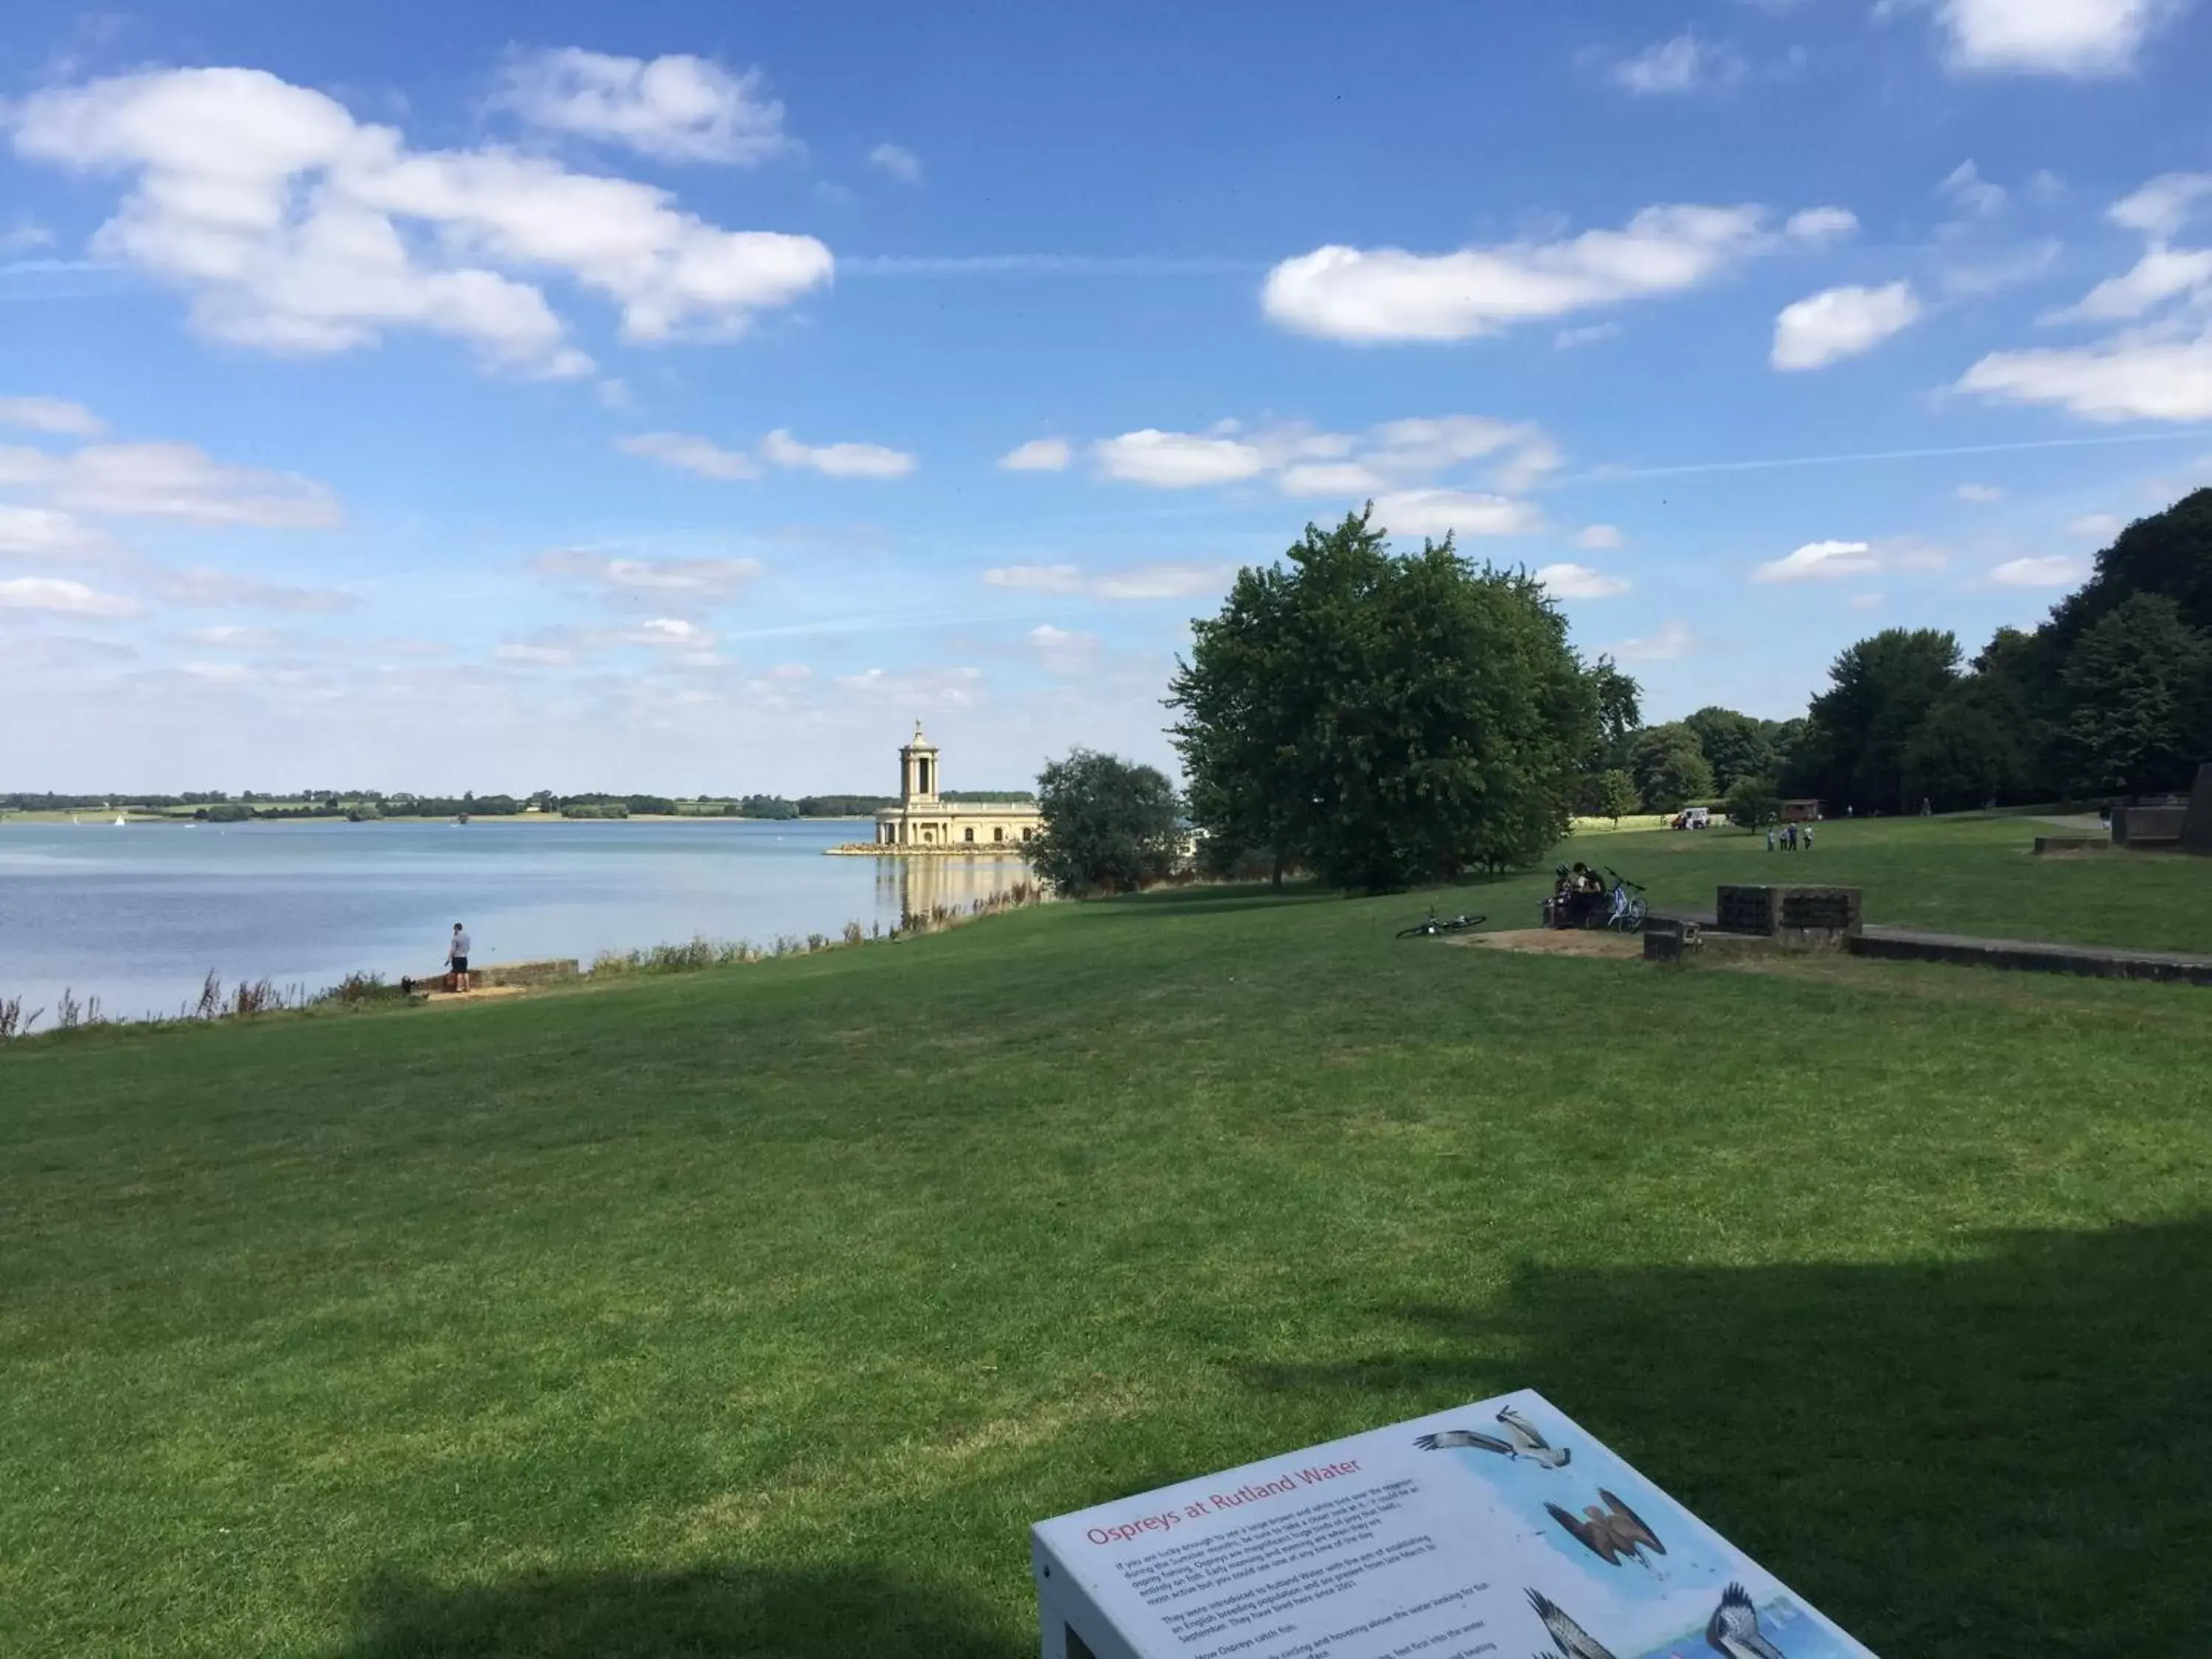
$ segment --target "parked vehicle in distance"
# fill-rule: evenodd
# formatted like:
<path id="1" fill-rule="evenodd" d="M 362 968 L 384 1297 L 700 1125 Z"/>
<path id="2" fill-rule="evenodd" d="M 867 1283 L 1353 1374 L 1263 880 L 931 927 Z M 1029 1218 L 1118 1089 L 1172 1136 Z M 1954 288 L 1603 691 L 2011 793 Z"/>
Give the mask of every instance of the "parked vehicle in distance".
<path id="1" fill-rule="evenodd" d="M 1709 808 L 1703 806 L 1684 807 L 1670 820 L 1669 828 L 1675 830 L 1705 830 L 1711 827 L 1711 813 Z"/>

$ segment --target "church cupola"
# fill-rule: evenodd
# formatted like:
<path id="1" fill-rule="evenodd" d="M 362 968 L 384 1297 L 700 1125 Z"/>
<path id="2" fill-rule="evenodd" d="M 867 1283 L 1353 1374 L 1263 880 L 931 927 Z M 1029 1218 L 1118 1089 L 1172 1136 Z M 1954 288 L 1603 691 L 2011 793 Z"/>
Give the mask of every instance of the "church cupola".
<path id="1" fill-rule="evenodd" d="M 912 742 L 902 748 L 902 805 L 908 807 L 933 805 L 937 802 L 939 784 L 937 747 L 927 740 L 918 720 Z"/>

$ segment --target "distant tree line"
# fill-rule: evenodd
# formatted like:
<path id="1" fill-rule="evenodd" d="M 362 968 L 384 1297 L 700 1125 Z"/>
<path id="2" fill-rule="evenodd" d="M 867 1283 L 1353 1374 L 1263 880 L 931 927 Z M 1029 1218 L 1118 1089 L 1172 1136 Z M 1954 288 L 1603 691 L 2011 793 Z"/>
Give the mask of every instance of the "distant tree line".
<path id="1" fill-rule="evenodd" d="M 2130 526 L 2096 558 L 2092 575 L 2032 631 L 2002 628 L 1970 660 L 1949 630 L 1887 629 L 1840 653 L 1803 718 L 1775 723 L 1713 706 L 1677 721 L 1626 732 L 1582 787 L 1581 810 L 1611 816 L 1724 800 L 1736 822 L 1768 822 L 1781 797 L 1819 798 L 1832 813 L 1938 811 L 2186 790 L 2201 763 L 2212 759 L 2212 488 Z"/>

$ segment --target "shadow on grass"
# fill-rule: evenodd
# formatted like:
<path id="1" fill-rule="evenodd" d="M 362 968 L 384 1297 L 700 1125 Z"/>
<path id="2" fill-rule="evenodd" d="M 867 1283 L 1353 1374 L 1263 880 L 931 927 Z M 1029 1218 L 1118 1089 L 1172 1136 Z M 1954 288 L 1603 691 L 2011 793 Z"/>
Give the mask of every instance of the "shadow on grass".
<path id="1" fill-rule="evenodd" d="M 895 1580 L 866 1569 L 794 1571 L 726 1565 L 665 1575 L 616 1571 L 541 1574 L 487 1585 L 441 1587 L 400 1577 L 375 1579 L 362 1594 L 362 1632 L 330 1659 L 839 1659 L 872 1654 L 939 1655 L 945 1659 L 1016 1659 L 1035 1645 L 988 1634 L 981 1615 L 951 1594 Z"/>
<path id="2" fill-rule="evenodd" d="M 2212 1465 L 2212 1224 L 2203 1219 L 2093 1232 L 1999 1234 L 1967 1260 L 1919 1265 L 1524 1269 L 1502 1310 L 1401 1307 L 1409 1337 L 1400 1351 L 1336 1364 L 1249 1369 L 1260 1387 L 1403 1396 L 1404 1414 L 1518 1386 L 1534 1386 L 1878 1652 L 1979 1659 L 2190 1651 L 2204 1630 L 2204 1517 Z"/>

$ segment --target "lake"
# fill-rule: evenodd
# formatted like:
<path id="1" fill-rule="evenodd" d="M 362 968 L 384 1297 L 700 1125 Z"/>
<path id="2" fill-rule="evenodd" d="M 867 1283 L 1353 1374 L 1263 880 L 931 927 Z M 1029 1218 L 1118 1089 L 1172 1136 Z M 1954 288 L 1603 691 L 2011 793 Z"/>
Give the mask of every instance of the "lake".
<path id="1" fill-rule="evenodd" d="M 1003 889 L 1028 874 L 1019 860 L 824 857 L 825 848 L 869 836 L 866 823 L 507 821 L 211 824 L 95 823 L 0 824 L 0 994 L 52 1011 L 64 988 L 82 1000 L 96 994 L 112 1018 L 172 1012 L 196 997 L 205 974 L 319 989 L 355 971 L 422 977 L 440 971 L 453 922 L 466 922 L 478 963 L 596 954 L 705 937 L 769 944 L 779 935 L 836 934 L 848 921 L 890 927 L 906 910 L 960 903 Z"/>

